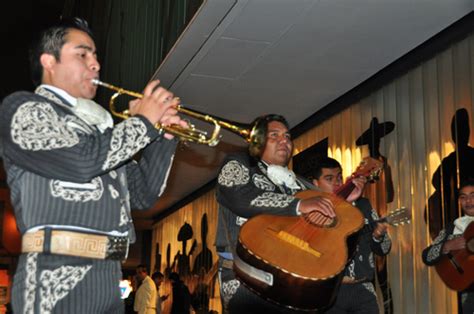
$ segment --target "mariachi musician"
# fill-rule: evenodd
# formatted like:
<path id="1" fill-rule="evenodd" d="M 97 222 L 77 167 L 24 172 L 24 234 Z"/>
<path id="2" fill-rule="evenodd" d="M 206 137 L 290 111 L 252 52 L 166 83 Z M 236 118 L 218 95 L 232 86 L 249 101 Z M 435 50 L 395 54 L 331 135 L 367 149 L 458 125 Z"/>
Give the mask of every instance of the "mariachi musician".
<path id="1" fill-rule="evenodd" d="M 263 299 L 242 285 L 236 278 L 232 270 L 233 254 L 237 243 L 240 227 L 247 219 L 260 214 L 266 214 L 292 216 L 303 214 L 311 220 L 317 212 L 328 217 L 335 217 L 333 204 L 329 199 L 322 197 L 315 197 L 302 200 L 295 197 L 296 192 L 309 188 L 315 188 L 311 184 L 298 177 L 287 167 L 293 152 L 293 145 L 289 130 L 289 125 L 285 118 L 279 115 L 270 114 L 257 118 L 254 122 L 254 130 L 257 135 L 255 140 L 249 146 L 249 153 L 241 153 L 228 156 L 224 162 L 219 174 L 216 195 L 219 206 L 219 217 L 216 241 L 216 248 L 219 254 L 219 276 L 221 291 L 221 297 L 224 313 L 285 313 L 292 312 L 288 308 L 276 305 Z M 361 194 L 361 189 L 356 189 L 347 197 L 349 201 L 358 198 Z"/>
<path id="2" fill-rule="evenodd" d="M 360 231 L 355 252 L 345 268 L 343 279 L 334 304 L 326 313 L 331 314 L 357 313 L 376 314 L 380 312 L 374 285 L 375 279 L 375 255 L 380 256 L 385 256 L 390 252 L 391 246 L 391 239 L 387 232 L 387 223 L 378 222 L 378 216 L 377 211 L 373 208 L 368 199 L 361 197 L 353 202 L 353 205 L 357 207 L 364 216 L 364 228 Z M 318 161 L 306 176 L 312 183 L 323 191 L 329 193 L 335 193 L 343 185 L 342 172 L 342 167 L 338 161 L 329 157 L 322 157 Z M 365 178 L 360 177 L 351 181 L 362 189 L 367 182 Z"/>
<path id="3" fill-rule="evenodd" d="M 474 179 L 467 179 L 461 183 L 459 193 L 459 202 L 465 215 L 458 218 L 452 223 L 447 224 L 446 228 L 441 231 L 430 246 L 423 250 L 422 254 L 423 262 L 429 266 L 438 266 L 448 257 L 452 258 L 454 253 L 466 250 L 466 238 L 463 236 L 470 223 L 474 221 Z M 462 313 L 474 313 L 474 291 L 472 285 L 460 292 Z M 474 279 L 474 278 L 464 278 L 464 280 L 471 281 Z M 441 277 L 445 281 L 450 278 Z M 473 265 L 468 265 L 471 269 Z M 460 264 L 462 260 L 457 261 Z M 467 273 L 465 276 L 469 276 Z"/>

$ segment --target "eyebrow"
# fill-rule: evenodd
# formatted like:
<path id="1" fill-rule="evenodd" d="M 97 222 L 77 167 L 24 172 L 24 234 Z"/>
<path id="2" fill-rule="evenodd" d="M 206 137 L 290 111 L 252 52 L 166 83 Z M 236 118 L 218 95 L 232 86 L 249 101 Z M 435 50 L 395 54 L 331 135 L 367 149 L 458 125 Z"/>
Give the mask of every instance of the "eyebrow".
<path id="1" fill-rule="evenodd" d="M 76 46 L 73 48 L 78 49 L 84 49 L 93 53 L 95 53 L 95 50 L 91 47 L 87 45 L 81 44 Z"/>
<path id="2" fill-rule="evenodd" d="M 268 133 L 273 132 L 277 132 L 286 134 L 290 135 L 290 132 L 289 131 L 285 131 L 278 129 L 268 129 L 267 131 Z"/>

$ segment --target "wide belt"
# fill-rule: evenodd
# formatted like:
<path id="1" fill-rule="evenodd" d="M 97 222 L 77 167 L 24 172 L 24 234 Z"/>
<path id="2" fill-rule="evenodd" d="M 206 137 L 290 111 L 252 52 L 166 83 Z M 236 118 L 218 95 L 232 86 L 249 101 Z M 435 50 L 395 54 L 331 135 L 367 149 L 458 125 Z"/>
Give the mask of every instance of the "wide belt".
<path id="1" fill-rule="evenodd" d="M 32 252 L 64 255 L 87 258 L 100 259 L 125 260 L 128 254 L 129 241 L 128 237 L 119 237 L 70 231 L 46 229 L 34 232 L 26 233 L 22 236 L 22 253 L 28 253 Z"/>

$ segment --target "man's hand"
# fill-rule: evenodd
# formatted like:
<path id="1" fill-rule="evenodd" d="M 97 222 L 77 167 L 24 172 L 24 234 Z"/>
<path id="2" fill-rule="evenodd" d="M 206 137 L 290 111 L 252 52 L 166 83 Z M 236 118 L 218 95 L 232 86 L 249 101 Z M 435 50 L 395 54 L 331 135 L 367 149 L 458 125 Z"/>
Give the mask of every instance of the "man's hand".
<path id="1" fill-rule="evenodd" d="M 306 199 L 300 201 L 299 207 L 299 211 L 303 214 L 308 214 L 314 211 L 316 211 L 330 218 L 334 218 L 336 216 L 333 205 L 330 199 L 317 196 L 319 197 L 314 197 Z M 307 216 L 311 219 L 312 216 Z"/>
<path id="2" fill-rule="evenodd" d="M 172 125 L 176 125 L 183 128 L 187 128 L 189 127 L 187 122 L 186 121 L 181 119 L 177 114 L 178 113 L 176 109 L 172 108 L 168 109 L 160 120 L 160 124 L 165 127 L 171 126 Z M 164 137 L 168 139 L 171 139 L 175 137 L 173 135 L 169 133 L 165 133 Z"/>
<path id="3" fill-rule="evenodd" d="M 466 242 L 464 237 L 459 237 L 454 239 L 446 241 L 444 244 L 442 248 L 442 253 L 445 254 L 449 253 L 451 251 L 465 249 L 466 245 Z"/>
<path id="4" fill-rule="evenodd" d="M 352 182 L 355 186 L 354 190 L 350 193 L 346 199 L 346 201 L 351 203 L 354 201 L 355 201 L 361 197 L 362 193 L 366 183 L 367 183 L 367 179 L 364 177 L 358 177 L 352 179 Z"/>
<path id="5" fill-rule="evenodd" d="M 173 124 L 178 124 L 186 127 L 186 123 L 181 121 L 176 109 L 180 102 L 179 98 L 174 97 L 173 93 L 159 86 L 159 80 L 156 80 L 149 83 L 144 89 L 143 98 L 134 100 L 129 103 L 130 115 L 141 115 L 148 119 L 153 124 L 160 123 L 165 126 Z M 167 138 L 172 138 L 172 136 L 168 134 Z"/>
<path id="6" fill-rule="evenodd" d="M 377 223 L 375 228 L 372 234 L 373 238 L 377 240 L 381 240 L 386 233 L 387 231 L 388 225 L 385 223 Z"/>

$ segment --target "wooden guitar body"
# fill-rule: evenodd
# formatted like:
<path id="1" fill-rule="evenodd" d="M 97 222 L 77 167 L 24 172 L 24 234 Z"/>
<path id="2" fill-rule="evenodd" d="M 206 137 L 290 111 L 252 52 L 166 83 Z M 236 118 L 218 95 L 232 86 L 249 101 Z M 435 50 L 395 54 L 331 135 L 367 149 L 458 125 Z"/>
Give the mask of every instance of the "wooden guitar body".
<path id="1" fill-rule="evenodd" d="M 244 270 L 239 268 L 238 263 L 234 263 L 234 270 L 237 277 L 249 288 L 264 298 L 287 307 L 308 310 L 320 310 L 330 306 L 335 299 L 337 290 L 340 284 L 346 263 L 355 251 L 358 235 L 357 231 L 363 227 L 364 221 L 362 213 L 355 207 L 332 194 L 309 190 L 297 193 L 296 197 L 302 199 L 318 196 L 322 196 L 332 200 L 335 205 L 336 218 L 331 226 L 318 227 L 310 224 L 300 217 L 292 217 L 269 215 L 259 215 L 248 220 L 241 228 L 236 253 L 239 258 L 246 263 L 258 269 L 273 274 L 273 283 L 269 285 L 255 279 Z M 300 236 L 301 230 L 295 229 L 295 225 L 300 229 L 305 229 L 304 236 Z"/>
<path id="2" fill-rule="evenodd" d="M 470 223 L 462 236 L 466 239 L 466 249 L 454 251 L 447 255 L 444 255 L 440 261 L 435 266 L 437 273 L 448 287 L 457 291 L 462 291 L 471 287 L 474 283 L 474 223 Z"/>

